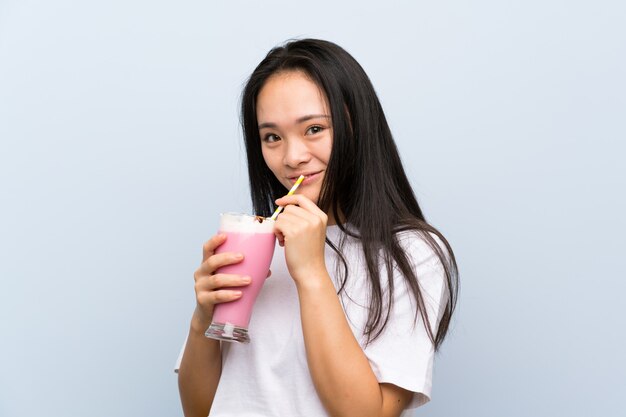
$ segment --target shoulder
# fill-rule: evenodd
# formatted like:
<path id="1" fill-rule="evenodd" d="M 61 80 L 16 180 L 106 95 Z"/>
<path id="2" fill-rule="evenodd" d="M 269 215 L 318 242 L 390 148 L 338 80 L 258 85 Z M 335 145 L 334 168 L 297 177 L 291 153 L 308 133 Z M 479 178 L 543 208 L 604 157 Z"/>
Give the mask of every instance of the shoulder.
<path id="1" fill-rule="evenodd" d="M 435 233 L 421 230 L 411 230 L 397 233 L 396 238 L 414 274 L 425 302 L 429 309 L 428 313 L 437 318 L 441 313 L 440 308 L 446 304 L 446 300 L 450 297 L 450 280 L 454 270 L 454 262 L 448 250 L 449 246 L 445 240 Z M 401 298 L 406 295 L 410 295 L 414 290 L 408 288 L 409 283 L 401 269 L 396 263 L 395 279 L 405 293 L 397 295 Z"/>
<path id="2" fill-rule="evenodd" d="M 422 230 L 407 230 L 396 233 L 396 237 L 397 241 L 415 268 L 422 267 L 443 268 L 443 262 L 449 262 L 449 254 L 446 244 L 443 239 L 435 233 Z"/>

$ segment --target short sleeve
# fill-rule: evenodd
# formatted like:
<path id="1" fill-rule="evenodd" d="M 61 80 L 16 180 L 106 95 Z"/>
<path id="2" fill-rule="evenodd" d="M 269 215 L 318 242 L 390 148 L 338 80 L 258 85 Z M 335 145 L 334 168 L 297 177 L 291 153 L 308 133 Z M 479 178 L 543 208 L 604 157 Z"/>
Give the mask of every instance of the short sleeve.
<path id="1" fill-rule="evenodd" d="M 178 373 L 182 360 L 186 346 L 187 342 L 187 337 L 186 337 L 178 356 L 178 357 L 175 364 L 174 371 L 176 373 Z"/>
<path id="2" fill-rule="evenodd" d="M 433 366 L 435 351 L 420 314 L 415 322 L 416 304 L 401 274 L 397 271 L 394 280 L 394 303 L 386 326 L 382 334 L 372 342 L 364 347 L 364 351 L 377 378 L 380 383 L 390 383 L 413 392 L 414 396 L 408 408 L 415 408 L 429 402 L 431 394 Z M 413 265 L 420 287 L 429 318 L 431 329 L 435 332 L 446 305 L 448 294 L 445 283 L 445 273 L 441 262 L 433 249 L 416 232 L 402 234 L 401 243 Z M 436 239 L 438 244 L 444 248 L 440 241 Z"/>

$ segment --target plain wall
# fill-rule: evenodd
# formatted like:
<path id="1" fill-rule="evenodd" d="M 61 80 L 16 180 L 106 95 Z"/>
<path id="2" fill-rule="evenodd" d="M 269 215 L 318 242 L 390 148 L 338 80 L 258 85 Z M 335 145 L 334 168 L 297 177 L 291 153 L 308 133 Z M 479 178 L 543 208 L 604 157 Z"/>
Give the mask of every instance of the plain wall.
<path id="1" fill-rule="evenodd" d="M 350 51 L 370 75 L 383 104 L 412 183 L 428 219 L 448 237 L 456 251 L 461 274 L 460 301 L 449 337 L 436 360 L 432 402 L 417 410 L 415 416 L 618 416 L 618 395 L 626 389 L 624 350 L 624 244 L 626 104 L 626 3 L 621 1 L 493 0 L 430 2 L 244 2 L 112 0 L 108 2 L 0 0 L 0 417 L 182 416 L 173 366 L 186 333 L 194 302 L 192 274 L 201 260 L 201 244 L 215 232 L 220 210 L 250 210 L 245 162 L 238 119 L 239 94 L 245 79 L 270 48 L 294 36 L 330 39 Z"/>

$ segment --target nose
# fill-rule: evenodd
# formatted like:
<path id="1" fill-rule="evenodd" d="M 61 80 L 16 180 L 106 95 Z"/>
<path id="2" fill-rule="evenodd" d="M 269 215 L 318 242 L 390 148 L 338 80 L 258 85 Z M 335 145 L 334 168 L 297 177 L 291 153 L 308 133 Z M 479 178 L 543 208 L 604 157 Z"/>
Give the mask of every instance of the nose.
<path id="1" fill-rule="evenodd" d="M 311 155 L 309 150 L 306 144 L 303 140 L 296 138 L 286 139 L 285 147 L 285 151 L 283 159 L 283 163 L 287 166 L 295 168 L 302 164 L 307 162 L 311 160 Z"/>

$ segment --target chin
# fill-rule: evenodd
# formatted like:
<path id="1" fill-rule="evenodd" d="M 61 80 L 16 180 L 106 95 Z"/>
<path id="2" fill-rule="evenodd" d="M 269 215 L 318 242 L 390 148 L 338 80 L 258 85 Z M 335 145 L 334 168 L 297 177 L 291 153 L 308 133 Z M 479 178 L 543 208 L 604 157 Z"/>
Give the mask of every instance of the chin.
<path id="1" fill-rule="evenodd" d="M 308 199 L 317 204 L 320 194 L 319 190 L 313 189 L 306 189 L 301 191 L 301 194 L 307 197 Z M 297 194 L 301 190 L 297 190 L 296 193 Z"/>

